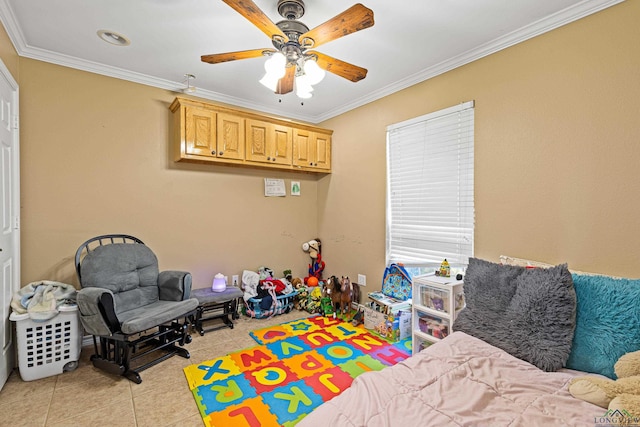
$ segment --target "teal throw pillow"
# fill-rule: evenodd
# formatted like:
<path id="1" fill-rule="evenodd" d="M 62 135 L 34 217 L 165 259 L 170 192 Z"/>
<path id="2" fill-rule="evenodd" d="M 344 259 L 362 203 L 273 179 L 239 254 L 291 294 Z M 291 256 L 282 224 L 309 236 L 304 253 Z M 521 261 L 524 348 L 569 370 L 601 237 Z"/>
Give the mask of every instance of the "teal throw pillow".
<path id="1" fill-rule="evenodd" d="M 599 374 L 615 379 L 614 365 L 620 356 L 633 351 L 640 350 L 640 280 L 618 279 L 605 276 L 597 276 L 573 274 L 573 281 L 576 293 L 577 302 L 576 325 L 571 352 L 566 363 L 567 368 Z"/>

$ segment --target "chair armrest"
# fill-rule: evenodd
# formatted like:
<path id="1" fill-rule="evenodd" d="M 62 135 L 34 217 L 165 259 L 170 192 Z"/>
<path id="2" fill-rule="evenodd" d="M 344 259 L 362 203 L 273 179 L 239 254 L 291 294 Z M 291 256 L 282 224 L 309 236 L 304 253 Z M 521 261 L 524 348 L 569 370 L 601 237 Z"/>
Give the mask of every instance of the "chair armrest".
<path id="1" fill-rule="evenodd" d="M 98 336 L 110 336 L 114 333 L 120 331 L 120 323 L 115 313 L 115 304 L 113 294 L 110 290 L 102 288 L 90 287 L 78 291 L 76 300 L 80 314 L 80 318 L 84 328 L 88 333 Z"/>
<path id="2" fill-rule="evenodd" d="M 179 271 L 163 271 L 159 273 L 158 281 L 159 291 L 159 299 L 169 301 L 181 301 L 189 299 L 190 297 L 192 281 L 191 273 Z"/>

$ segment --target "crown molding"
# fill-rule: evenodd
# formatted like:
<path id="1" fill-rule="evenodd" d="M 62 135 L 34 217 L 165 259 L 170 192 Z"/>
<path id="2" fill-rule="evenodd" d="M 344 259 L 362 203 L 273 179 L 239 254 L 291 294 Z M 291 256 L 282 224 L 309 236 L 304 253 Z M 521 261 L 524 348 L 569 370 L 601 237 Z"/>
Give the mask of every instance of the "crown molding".
<path id="1" fill-rule="evenodd" d="M 377 100 L 484 57 L 560 27 L 622 2 L 626 0 L 584 0 L 576 4 L 517 30 L 490 41 L 476 48 L 423 70 L 353 101 L 319 115 L 288 114 L 289 118 L 316 124 Z M 0 18 L 19 56 L 25 57 L 106 76 L 182 93 L 183 83 L 158 78 L 143 74 L 29 46 L 26 42 L 24 36 L 12 10 L 6 0 L 0 0 Z M 281 116 L 282 111 L 252 101 L 198 88 L 197 97 Z"/>
<path id="2" fill-rule="evenodd" d="M 430 67 L 371 93 L 364 97 L 358 98 L 347 104 L 315 117 L 316 122 L 324 121 L 366 104 L 377 100 L 414 85 L 507 48 L 525 41 L 620 3 L 626 0 L 583 0 L 583 1 L 533 23 L 481 45 L 474 49 Z"/>

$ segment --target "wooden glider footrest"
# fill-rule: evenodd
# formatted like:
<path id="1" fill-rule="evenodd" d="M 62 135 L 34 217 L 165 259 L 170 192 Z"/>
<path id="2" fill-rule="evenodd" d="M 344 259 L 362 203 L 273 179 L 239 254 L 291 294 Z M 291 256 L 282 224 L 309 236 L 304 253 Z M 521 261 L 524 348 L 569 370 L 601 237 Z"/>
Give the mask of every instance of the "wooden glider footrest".
<path id="1" fill-rule="evenodd" d="M 238 300 L 243 297 L 243 292 L 237 287 L 230 286 L 221 292 L 215 292 L 208 288 L 193 289 L 190 297 L 198 299 L 199 303 L 196 313 L 193 325 L 200 335 L 204 335 L 203 322 L 214 319 L 223 319 L 223 324 L 212 327 L 207 331 L 218 329 L 225 327 L 233 328 L 234 325 L 232 319 L 238 319 Z M 206 313 L 208 317 L 204 317 Z"/>

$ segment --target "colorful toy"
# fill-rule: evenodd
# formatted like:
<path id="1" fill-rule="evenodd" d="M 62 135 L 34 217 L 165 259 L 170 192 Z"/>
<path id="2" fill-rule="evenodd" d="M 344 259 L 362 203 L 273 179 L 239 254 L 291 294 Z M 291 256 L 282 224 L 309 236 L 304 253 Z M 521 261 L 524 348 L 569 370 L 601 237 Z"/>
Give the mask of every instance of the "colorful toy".
<path id="1" fill-rule="evenodd" d="M 358 285 L 351 282 L 348 276 L 343 276 L 339 281 L 336 276 L 333 276 L 327 280 L 327 286 L 332 302 L 338 313 L 347 317 L 348 317 L 351 311 L 351 303 L 354 301 L 359 303 L 360 297 L 360 290 Z"/>
<path id="2" fill-rule="evenodd" d="M 640 350 L 622 355 L 613 367 L 618 379 L 616 380 L 600 377 L 582 376 L 572 379 L 568 391 L 575 397 L 608 409 L 608 414 L 617 412 L 619 417 L 627 417 L 632 419 L 640 417 Z"/>
<path id="3" fill-rule="evenodd" d="M 319 239 L 314 239 L 307 242 L 303 243 L 302 248 L 305 252 L 309 252 L 312 261 L 309 265 L 308 273 L 309 275 L 303 281 L 308 284 L 308 280 L 312 277 L 314 277 L 319 280 L 322 280 L 322 273 L 325 267 L 324 261 L 322 261 L 321 250 L 321 243 Z"/>
<path id="4" fill-rule="evenodd" d="M 307 278 L 307 283 L 306 281 L 307 286 L 311 287 L 315 287 L 318 286 L 319 282 L 317 277 L 312 276 Z"/>
<path id="5" fill-rule="evenodd" d="M 320 303 L 320 314 L 326 317 L 327 316 L 332 315 L 334 314 L 334 310 L 332 302 L 330 297 L 322 297 Z"/>
<path id="6" fill-rule="evenodd" d="M 312 313 L 318 313 L 320 308 L 320 302 L 323 296 L 322 291 L 320 286 L 316 286 L 309 291 L 309 295 L 306 308 L 307 312 Z"/>
<path id="7" fill-rule="evenodd" d="M 308 296 L 308 292 L 306 287 L 303 282 L 301 278 L 291 278 L 291 283 L 294 289 L 299 292 L 296 295 L 294 303 L 294 307 L 299 310 L 305 310 L 307 305 Z"/>

